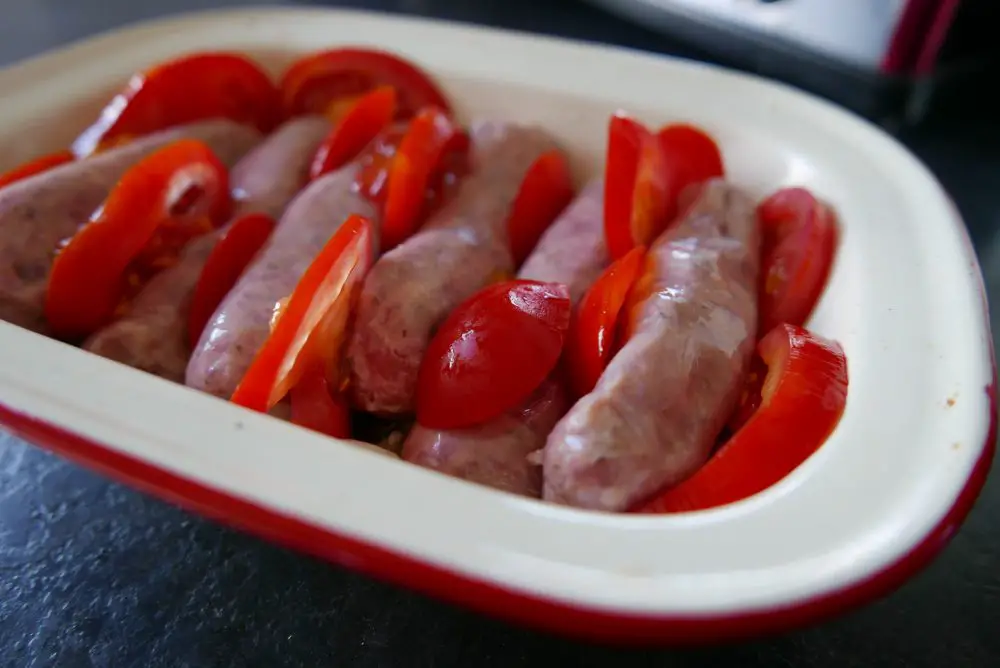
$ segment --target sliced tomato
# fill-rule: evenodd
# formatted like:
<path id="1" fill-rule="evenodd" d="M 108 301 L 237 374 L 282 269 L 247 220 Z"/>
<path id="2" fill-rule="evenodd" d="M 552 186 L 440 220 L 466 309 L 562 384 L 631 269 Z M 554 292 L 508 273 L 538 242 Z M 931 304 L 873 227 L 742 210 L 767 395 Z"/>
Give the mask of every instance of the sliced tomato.
<path id="1" fill-rule="evenodd" d="M 511 250 L 516 265 L 520 265 L 529 255 L 544 233 L 571 201 L 575 192 L 568 163 L 562 151 L 554 150 L 542 155 L 530 166 L 522 182 L 508 218 L 507 227 Z"/>
<path id="2" fill-rule="evenodd" d="M 57 253 L 51 271 L 46 296 L 45 311 L 48 323 L 56 335 L 71 338 L 86 336 L 107 323 L 124 308 L 151 276 L 174 263 L 186 243 L 196 236 L 209 232 L 229 215 L 231 202 L 226 168 L 206 144 L 195 140 L 182 140 L 168 145 L 147 157 L 125 173 L 101 208 Z"/>
<path id="3" fill-rule="evenodd" d="M 286 115 L 321 114 L 336 116 L 345 104 L 351 104 L 354 99 L 380 86 L 392 86 L 398 94 L 397 119 L 408 119 L 423 107 L 432 106 L 450 113 L 450 107 L 446 98 L 429 76 L 414 65 L 391 53 L 365 48 L 339 48 L 309 55 L 295 62 L 284 74 L 280 83 L 283 105 Z"/>
<path id="4" fill-rule="evenodd" d="M 75 156 L 69 150 L 62 150 L 36 158 L 0 175 L 0 188 L 43 172 L 47 171 L 52 168 L 75 160 Z"/>
<path id="5" fill-rule="evenodd" d="M 833 212 L 804 188 L 788 188 L 779 191 L 768 198 L 757 208 L 762 231 L 762 254 L 761 283 L 759 295 L 759 331 L 764 334 L 782 322 L 800 326 L 807 320 L 824 289 L 832 264 L 838 239 L 838 228 Z"/>
<path id="6" fill-rule="evenodd" d="M 646 248 L 640 246 L 633 249 L 620 259 L 611 264 L 587 291 L 573 312 L 565 354 L 565 369 L 571 389 L 575 397 L 582 397 L 592 390 L 617 349 L 618 324 L 622 310 L 631 289 L 638 279 L 643 266 Z"/>
<path id="7" fill-rule="evenodd" d="M 737 406 L 727 422 L 728 431 L 735 434 L 752 416 L 760 406 L 764 384 L 769 368 L 759 356 L 755 354 L 752 359 Z"/>
<path id="8" fill-rule="evenodd" d="M 212 250 L 203 267 L 191 298 L 188 327 L 189 342 L 192 349 L 196 346 L 205 327 L 223 299 L 230 291 L 246 267 L 268 239 L 276 224 L 274 218 L 262 213 L 252 213 L 243 216 L 230 224 L 225 233 Z"/>
<path id="9" fill-rule="evenodd" d="M 560 358 L 570 319 L 570 302 L 568 290 L 564 285 L 522 280 L 514 280 L 486 287 L 455 309 L 439 328 L 430 342 L 419 370 L 416 403 L 416 420 L 424 427 L 435 429 L 456 429 L 482 424 L 519 405 L 548 377 Z"/>
<path id="10" fill-rule="evenodd" d="M 451 120 L 447 114 L 439 109 L 429 107 L 421 110 L 410 122 L 388 167 L 388 172 L 381 230 L 383 251 L 393 248 L 415 232 L 427 213 L 429 192 L 439 185 L 440 176 L 448 153 L 457 151 L 464 154 L 468 149 L 468 140 L 463 130 Z"/>
<path id="11" fill-rule="evenodd" d="M 662 128 L 657 135 L 664 153 L 670 175 L 671 189 L 668 199 L 672 202 L 677 202 L 684 189 L 691 185 L 715 178 L 724 176 L 724 166 L 721 152 L 713 138 L 697 127 L 687 124 L 671 124 Z M 672 208 L 669 212 L 670 217 L 676 214 L 677 208 Z"/>
<path id="12" fill-rule="evenodd" d="M 607 245 L 611 259 L 621 258 L 633 248 L 650 245 L 669 223 L 671 185 L 665 157 L 659 139 L 639 122 L 619 112 L 610 118 L 605 183 L 604 220 Z"/>
<path id="13" fill-rule="evenodd" d="M 270 132 L 281 120 L 280 96 L 276 87 L 269 77 L 256 63 L 239 53 L 207 52 L 180 57 L 133 76 L 123 90 L 106 106 L 98 120 L 74 141 L 72 148 L 75 155 L 81 157 L 147 134 L 175 126 L 213 118 L 224 118 L 255 127 L 265 133 Z"/>
<path id="14" fill-rule="evenodd" d="M 334 123 L 333 129 L 320 145 L 310 167 L 310 178 L 315 179 L 322 175 L 338 169 L 355 157 L 392 121 L 396 107 L 396 90 L 388 86 L 382 86 L 358 98 Z"/>
<path id="15" fill-rule="evenodd" d="M 292 388 L 290 392 L 291 422 L 298 425 L 335 438 L 350 438 L 351 434 L 349 404 L 343 393 L 337 388 L 331 386 L 322 368 L 318 366 L 306 370 L 299 381 Z"/>
<path id="16" fill-rule="evenodd" d="M 699 510 L 737 502 L 760 492 L 782 480 L 817 450 L 834 430 L 845 408 L 848 385 L 847 361 L 840 345 L 795 326 L 784 324 L 775 328 L 759 342 L 758 351 L 768 368 L 760 408 L 738 432 L 699 470 L 686 480 L 636 508 L 640 513 L 663 513 Z"/>
<path id="17" fill-rule="evenodd" d="M 258 411 L 269 412 L 299 382 L 305 372 L 315 367 L 323 368 L 327 381 L 338 388 L 342 377 L 340 369 L 347 322 L 363 278 L 375 259 L 375 229 L 370 220 L 353 214 L 330 239 L 306 271 L 287 301 L 278 308 L 271 332 L 232 396 L 232 402 Z"/>
<path id="18" fill-rule="evenodd" d="M 354 185 L 366 198 L 380 207 L 384 204 L 390 167 L 401 142 L 407 131 L 409 126 L 407 122 L 396 122 L 384 129 L 368 146 L 357 159 L 361 166 Z"/>

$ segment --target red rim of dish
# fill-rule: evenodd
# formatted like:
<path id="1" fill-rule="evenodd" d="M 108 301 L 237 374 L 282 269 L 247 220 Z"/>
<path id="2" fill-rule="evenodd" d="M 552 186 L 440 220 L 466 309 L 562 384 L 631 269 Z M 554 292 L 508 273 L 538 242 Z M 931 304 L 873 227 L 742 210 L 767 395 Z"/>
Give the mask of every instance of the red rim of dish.
<path id="1" fill-rule="evenodd" d="M 924 539 L 889 566 L 841 589 L 773 610 L 704 617 L 654 616 L 602 611 L 573 606 L 505 589 L 501 586 L 470 578 L 398 553 L 333 532 L 208 487 L 113 450 L 54 425 L 0 405 L 0 423 L 24 439 L 107 476 L 209 518 L 387 582 L 407 587 L 419 592 L 522 625 L 592 641 L 627 644 L 664 645 L 694 644 L 747 637 L 787 630 L 818 622 L 891 592 L 931 562 L 953 536 L 973 506 L 985 482 L 993 459 L 997 432 L 996 367 L 993 363 L 993 382 L 985 388 L 989 398 L 990 424 L 985 445 L 960 494 L 944 517 Z"/>

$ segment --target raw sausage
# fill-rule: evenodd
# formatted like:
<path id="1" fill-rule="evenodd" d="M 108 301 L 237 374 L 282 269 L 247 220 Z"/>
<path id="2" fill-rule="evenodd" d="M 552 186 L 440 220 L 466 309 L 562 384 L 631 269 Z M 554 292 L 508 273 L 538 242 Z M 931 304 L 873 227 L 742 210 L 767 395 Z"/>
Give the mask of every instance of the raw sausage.
<path id="1" fill-rule="evenodd" d="M 269 325 L 275 304 L 292 292 L 302 275 L 331 236 L 352 213 L 377 221 L 377 211 L 353 186 L 359 165 L 352 164 L 311 182 L 289 205 L 270 239 L 224 300 L 208 324 L 188 363 L 185 382 L 189 386 L 228 399 L 249 367 L 256 353 L 269 334 Z"/>
<path id="2" fill-rule="evenodd" d="M 517 494 L 537 498 L 541 495 L 542 477 L 539 463 L 529 460 L 529 455 L 542 447 L 548 434 L 569 407 L 569 400 L 559 379 L 555 375 L 542 385 L 524 405 L 485 425 L 469 429 L 446 431 L 414 426 L 405 441 L 402 455 L 405 460 L 453 476 Z M 603 226 L 603 182 L 589 184 L 546 232 L 519 272 L 520 278 L 565 284 L 575 304 L 603 271 L 608 261 Z"/>
<path id="3" fill-rule="evenodd" d="M 367 277 L 359 298 L 354 329 L 347 352 L 351 368 L 350 389 L 355 406 L 383 416 L 412 412 L 417 371 L 433 329 L 461 302 L 494 280 L 512 275 L 515 269 L 504 224 L 527 170 L 540 155 L 557 147 L 553 138 L 540 128 L 490 122 L 475 124 L 472 129 L 472 173 L 462 181 L 453 199 L 434 215 L 421 231 L 380 258 Z"/>
<path id="4" fill-rule="evenodd" d="M 256 130 L 228 121 L 218 120 L 178 127 L 156 133 L 81 161 L 66 164 L 0 189 L 0 319 L 36 332 L 45 333 L 47 329 L 43 313 L 46 286 L 55 251 L 60 243 L 73 235 L 104 201 L 112 188 L 126 171 L 140 160 L 168 143 L 184 138 L 200 139 L 212 148 L 227 166 L 232 166 L 261 139 Z"/>
<path id="5" fill-rule="evenodd" d="M 549 436 L 543 452 L 544 499 L 594 510 L 621 511 L 690 475 L 705 462 L 722 427 L 737 400 L 754 345 L 757 320 L 757 285 L 759 266 L 759 233 L 752 204 L 742 192 L 720 180 L 705 184 L 700 195 L 675 226 L 660 236 L 651 247 L 643 273 L 634 289 L 627 342 L 608 365 L 594 390 L 574 405 Z"/>
<path id="6" fill-rule="evenodd" d="M 213 249 L 226 231 L 225 227 L 216 232 L 199 237 L 187 245 L 176 264 L 155 276 L 140 292 L 126 315 L 92 336 L 83 347 L 91 352 L 176 382 L 183 382 L 190 353 L 187 330 L 190 301 L 203 267 Z M 318 145 L 329 129 L 329 123 L 321 117 L 302 117 L 285 123 L 237 164 L 230 174 L 230 182 L 236 204 L 234 218 L 258 211 L 277 218 L 307 180 L 307 170 Z"/>

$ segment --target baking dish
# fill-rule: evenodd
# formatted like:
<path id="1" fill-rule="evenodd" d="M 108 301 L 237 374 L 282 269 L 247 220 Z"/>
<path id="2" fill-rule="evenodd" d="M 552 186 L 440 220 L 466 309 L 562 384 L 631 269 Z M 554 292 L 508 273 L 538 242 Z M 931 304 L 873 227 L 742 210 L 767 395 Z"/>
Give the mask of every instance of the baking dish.
<path id="1" fill-rule="evenodd" d="M 82 42 L 0 72 L 0 169 L 68 143 L 130 72 L 180 53 L 208 48 L 245 50 L 276 72 L 300 53 L 347 43 L 390 47 L 436 75 L 462 118 L 483 115 L 542 123 L 567 144 L 580 179 L 600 169 L 607 116 L 622 107 L 653 123 L 692 119 L 718 137 L 732 178 L 758 197 L 782 185 L 804 185 L 834 204 L 843 224 L 841 247 L 828 287 L 808 327 L 843 344 L 852 379 L 846 412 L 826 444 L 787 479 L 751 500 L 710 511 L 663 517 L 607 515 L 560 508 L 482 488 L 335 442 L 0 322 L 0 421 L 24 438 L 196 511 L 343 565 L 509 619 L 593 639 L 658 642 L 701 640 L 761 632 L 811 621 L 883 593 L 911 575 L 937 552 L 968 512 L 989 470 L 995 439 L 994 366 L 981 275 L 963 223 L 944 191 L 921 164 L 881 131 L 831 106 L 782 86 L 703 65 L 623 50 L 472 27 L 338 10 L 284 9 L 193 14 L 139 25 Z"/>

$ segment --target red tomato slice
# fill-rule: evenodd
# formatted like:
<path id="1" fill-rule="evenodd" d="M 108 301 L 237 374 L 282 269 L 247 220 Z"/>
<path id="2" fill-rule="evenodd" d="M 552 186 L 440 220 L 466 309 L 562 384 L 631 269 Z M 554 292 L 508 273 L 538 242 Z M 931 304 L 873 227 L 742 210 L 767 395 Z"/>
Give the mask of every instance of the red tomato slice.
<path id="1" fill-rule="evenodd" d="M 188 327 L 189 341 L 192 349 L 196 346 L 205 327 L 223 299 L 230 291 L 246 267 L 268 239 L 276 224 L 274 218 L 262 213 L 250 213 L 231 223 L 225 233 L 212 250 L 203 267 L 191 298 Z"/>
<path id="2" fill-rule="evenodd" d="M 765 380 L 768 374 L 767 364 L 757 355 L 753 355 L 737 407 L 727 422 L 727 427 L 731 433 L 736 433 L 752 416 L 760 406 L 762 399 L 762 392 Z"/>
<path id="3" fill-rule="evenodd" d="M 605 182 L 604 220 L 607 245 L 611 259 L 621 258 L 635 246 L 648 246 L 669 223 L 671 186 L 666 160 L 659 139 L 640 123 L 618 112 L 610 119 Z"/>
<path id="4" fill-rule="evenodd" d="M 134 75 L 123 90 L 106 106 L 98 120 L 75 140 L 72 149 L 75 156 L 82 157 L 133 138 L 174 126 L 212 118 L 225 118 L 256 127 L 262 132 L 270 132 L 281 120 L 280 96 L 277 89 L 266 73 L 250 59 L 235 53 L 213 52 L 184 56 Z"/>
<path id="5" fill-rule="evenodd" d="M 561 151 L 555 150 L 542 155 L 531 165 L 522 182 L 508 218 L 507 227 L 512 254 L 518 267 L 527 258 L 544 233 L 571 201 L 575 192 L 567 160 Z"/>
<path id="6" fill-rule="evenodd" d="M 677 202 L 682 191 L 690 185 L 706 181 L 710 179 L 724 176 L 724 166 L 720 150 L 713 139 L 703 131 L 696 127 L 688 124 L 672 124 L 662 128 L 657 135 L 664 153 L 671 176 L 671 191 L 669 196 L 670 202 Z M 676 204 L 670 211 L 670 218 L 677 214 Z"/>
<path id="7" fill-rule="evenodd" d="M 426 202 L 428 190 L 434 187 L 436 177 L 442 168 L 447 153 L 454 150 L 467 151 L 468 142 L 462 129 L 451 121 L 447 113 L 435 108 L 424 108 L 410 122 L 389 165 L 381 228 L 383 252 L 396 246 L 415 232 L 427 212 Z"/>
<path id="8" fill-rule="evenodd" d="M 818 449 L 837 425 L 845 407 L 848 387 L 848 372 L 846 358 L 840 346 L 796 326 L 784 324 L 773 329 L 758 345 L 758 351 L 768 368 L 760 409 L 706 464 L 691 477 L 637 508 L 640 513 L 666 513 L 706 509 L 740 501 L 764 490 L 783 479 Z"/>
<path id="9" fill-rule="evenodd" d="M 340 366 L 346 325 L 363 278 L 375 259 L 375 228 L 369 220 L 353 214 L 330 239 L 306 271 L 276 318 L 272 332 L 259 351 L 231 399 L 235 403 L 257 411 L 268 412 L 299 382 L 305 371 L 317 366 L 323 369 L 329 382 L 337 386 L 341 380 Z"/>
<path id="10" fill-rule="evenodd" d="M 428 75 L 412 64 L 390 53 L 364 48 L 341 48 L 308 55 L 294 63 L 282 77 L 280 86 L 284 109 L 287 116 L 330 113 L 345 99 L 355 98 L 379 86 L 390 86 L 396 89 L 398 96 L 396 119 L 410 118 L 421 108 L 431 105 L 450 113 L 450 107 L 445 97 Z"/>
<path id="11" fill-rule="evenodd" d="M 333 129 L 320 145 L 310 167 L 310 179 L 315 179 L 322 175 L 333 171 L 341 167 L 357 155 L 392 121 L 396 107 L 396 91 L 392 87 L 384 86 L 375 89 L 355 101 L 336 122 Z"/>
<path id="12" fill-rule="evenodd" d="M 181 140 L 165 147 L 145 158 L 124 174 L 103 205 L 93 216 L 57 253 L 50 275 L 45 304 L 46 317 L 54 333 L 65 338 L 84 337 L 109 322 L 155 273 L 173 264 L 184 245 L 194 237 L 212 230 L 214 225 L 227 217 L 231 206 L 227 169 L 206 145 L 196 140 Z"/>
<path id="13" fill-rule="evenodd" d="M 62 150 L 34 159 L 0 175 L 0 188 L 13 183 L 46 171 L 52 168 L 75 160 L 75 156 L 69 150 Z"/>
<path id="14" fill-rule="evenodd" d="M 582 397 L 592 390 L 617 349 L 617 335 L 619 318 L 631 288 L 638 279 L 643 266 L 646 248 L 640 246 L 635 248 L 609 266 L 588 290 L 573 313 L 566 348 L 565 367 L 571 389 L 575 397 Z"/>
<path id="15" fill-rule="evenodd" d="M 519 405 L 548 377 L 560 358 L 570 318 L 570 302 L 568 290 L 564 285 L 522 280 L 515 280 L 488 286 L 460 305 L 442 324 L 431 341 L 423 359 L 418 377 L 416 408 L 417 421 L 424 427 L 435 429 L 457 429 L 484 423 Z"/>
<path id="16" fill-rule="evenodd" d="M 291 422 L 298 425 L 335 438 L 350 438 L 351 434 L 349 404 L 345 396 L 337 389 L 331 388 L 321 367 L 314 367 L 305 371 L 301 379 L 290 391 Z"/>
<path id="17" fill-rule="evenodd" d="M 762 230 L 762 265 L 759 301 L 759 332 L 764 333 L 781 323 L 801 325 L 807 320 L 824 289 L 832 264 L 838 239 L 838 229 L 833 212 L 804 188 L 786 188 L 772 195 L 757 208 Z"/>

